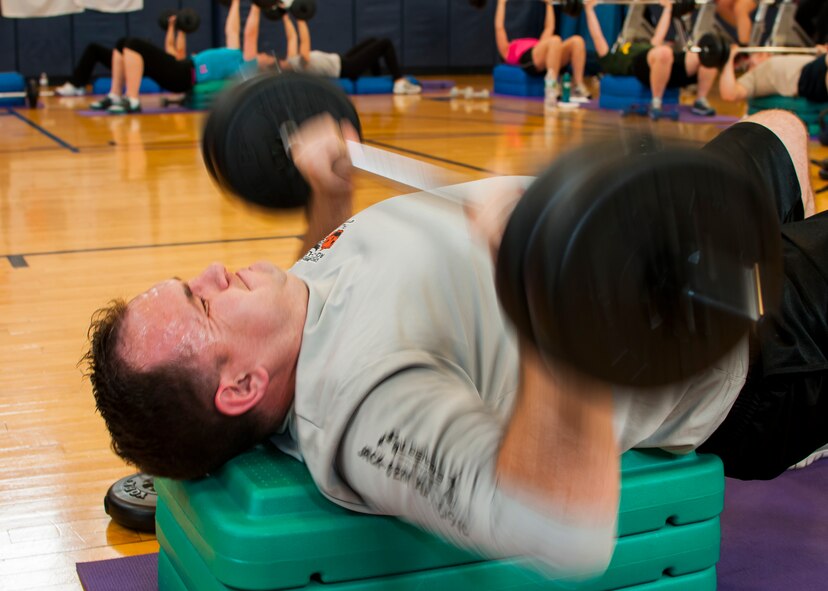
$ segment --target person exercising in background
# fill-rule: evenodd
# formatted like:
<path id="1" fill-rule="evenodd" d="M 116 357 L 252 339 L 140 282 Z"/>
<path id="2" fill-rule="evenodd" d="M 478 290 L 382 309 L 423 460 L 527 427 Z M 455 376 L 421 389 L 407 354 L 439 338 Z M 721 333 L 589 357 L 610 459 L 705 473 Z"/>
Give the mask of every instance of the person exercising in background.
<path id="1" fill-rule="evenodd" d="M 775 95 L 790 97 L 801 97 L 817 103 L 828 103 L 828 46 L 821 45 L 815 47 L 820 54 L 815 58 L 811 55 L 773 55 L 765 53 L 753 54 L 748 62 L 748 71 L 740 77 L 736 77 L 736 61 L 740 47 L 732 44 L 727 64 L 723 67 L 719 81 L 719 94 L 724 101 L 743 101 L 751 98 Z"/>
<path id="2" fill-rule="evenodd" d="M 91 83 L 92 73 L 96 65 L 100 64 L 111 70 L 113 50 L 122 52 L 126 38 L 121 38 L 116 43 L 115 50 L 96 43 L 91 43 L 86 46 L 69 80 L 59 87 L 55 89 L 55 93 L 59 96 L 67 97 L 72 96 L 81 96 L 85 94 L 86 86 Z M 186 58 L 186 33 L 175 28 L 176 15 L 169 16 L 165 39 L 165 52 L 179 60 Z"/>
<path id="3" fill-rule="evenodd" d="M 746 46 L 750 43 L 753 25 L 752 14 L 757 8 L 757 4 L 756 0 L 716 0 L 716 13 L 727 23 L 736 28 L 737 35 L 737 39 L 740 45 Z"/>
<path id="4" fill-rule="evenodd" d="M 393 43 L 388 38 L 370 38 L 363 40 L 343 54 L 313 50 L 310 31 L 306 21 L 298 20 L 295 26 L 289 16 L 285 13 L 283 20 L 287 42 L 287 49 L 285 57 L 278 60 L 279 67 L 283 70 L 304 72 L 320 76 L 354 80 L 367 73 L 379 76 L 383 62 L 393 80 L 393 94 L 419 94 L 423 91 L 421 86 L 412 82 L 403 75 Z"/>
<path id="5" fill-rule="evenodd" d="M 177 93 L 187 92 L 197 83 L 232 78 L 246 71 L 255 72 L 260 65 L 258 59 L 264 55 L 257 51 L 260 19 L 260 8 L 255 3 L 251 5 L 246 21 L 242 48 L 240 21 L 240 0 L 232 0 L 225 23 L 226 47 L 205 50 L 181 59 L 142 39 L 128 38 L 124 41 L 122 50 L 112 51 L 112 86 L 107 96 L 91 104 L 91 109 L 106 110 L 113 114 L 124 114 L 140 112 L 141 108 L 139 94 L 141 79 L 145 75 L 153 79 L 165 90 Z M 125 96 L 120 94 L 125 87 Z"/>
<path id="6" fill-rule="evenodd" d="M 584 0 L 587 23 L 603 72 L 617 76 L 635 76 L 640 82 L 651 90 L 652 96 L 650 114 L 655 119 L 661 117 L 664 91 L 668 88 L 678 88 L 697 83 L 697 97 L 692 107 L 693 114 L 711 116 L 716 114 L 707 97 L 715 81 L 718 70 L 701 66 L 698 54 L 676 50 L 664 42 L 671 24 L 673 1 L 669 0 L 659 0 L 663 10 L 649 43 L 626 43 L 610 47 L 605 38 L 595 11 L 596 0 Z"/>
<path id="7" fill-rule="evenodd" d="M 584 40 L 580 35 L 574 35 L 563 41 L 560 36 L 554 34 L 555 26 L 555 18 L 552 6 L 547 3 L 543 30 L 539 38 L 522 38 L 510 40 L 505 27 L 506 4 L 507 0 L 498 0 L 495 15 L 495 33 L 498 52 L 506 64 L 520 67 L 531 76 L 543 76 L 545 83 L 545 103 L 550 106 L 556 105 L 560 94 L 558 79 L 561 68 L 571 64 L 573 83 L 570 99 L 575 102 L 585 102 L 590 98 L 590 94 L 584 83 L 584 75 L 586 60 L 586 48 Z"/>

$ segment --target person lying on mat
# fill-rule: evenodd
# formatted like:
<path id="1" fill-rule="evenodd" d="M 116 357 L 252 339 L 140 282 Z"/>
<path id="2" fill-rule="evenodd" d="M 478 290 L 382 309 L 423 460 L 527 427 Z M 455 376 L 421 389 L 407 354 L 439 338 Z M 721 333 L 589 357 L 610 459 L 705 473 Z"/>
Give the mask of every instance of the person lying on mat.
<path id="1" fill-rule="evenodd" d="M 114 49 L 95 43 L 88 43 L 69 80 L 54 90 L 57 95 L 66 97 L 71 96 L 81 96 L 85 94 L 86 87 L 91 83 L 93 71 L 96 65 L 100 64 L 111 70 L 113 51 L 123 52 L 123 48 L 126 38 L 122 38 L 117 41 Z M 186 58 L 186 33 L 175 28 L 176 16 L 172 14 L 169 18 L 165 40 L 165 52 L 179 60 Z"/>
<path id="2" fill-rule="evenodd" d="M 586 102 L 591 96 L 584 82 L 584 74 L 586 62 L 586 46 L 583 38 L 575 34 L 563 41 L 560 36 L 554 34 L 555 28 L 554 10 L 550 4 L 546 5 L 544 28 L 539 38 L 521 38 L 510 40 L 507 33 L 505 23 L 507 0 L 498 0 L 495 15 L 495 33 L 498 52 L 506 64 L 520 67 L 531 76 L 544 77 L 545 85 L 545 103 L 550 106 L 556 105 L 561 93 L 558 80 L 561 68 L 571 64 L 573 83 L 571 100 L 578 102 Z"/>
<path id="3" fill-rule="evenodd" d="M 697 83 L 697 96 L 692 108 L 694 114 L 705 116 L 715 116 L 715 111 L 708 101 L 707 96 L 715 81 L 718 70 L 701 66 L 697 54 L 674 49 L 664 41 L 671 25 L 673 0 L 658 0 L 663 8 L 650 43 L 627 42 L 610 47 L 605 38 L 595 11 L 596 0 L 584 0 L 585 11 L 588 27 L 601 67 L 606 74 L 617 76 L 634 76 L 652 92 L 651 115 L 656 119 L 661 116 L 664 92 L 668 88 L 678 88 Z"/>
<path id="4" fill-rule="evenodd" d="M 393 43 L 388 38 L 366 38 L 343 54 L 312 50 L 310 31 L 306 21 L 300 20 L 294 25 L 290 17 L 286 14 L 282 19 L 284 25 L 287 42 L 287 51 L 285 57 L 277 61 L 281 70 L 299 71 L 331 78 L 356 79 L 366 74 L 380 75 L 383 63 L 393 79 L 393 94 L 418 94 L 422 92 L 421 86 L 412 82 L 403 75 Z M 274 57 L 269 60 L 276 61 Z"/>
<path id="5" fill-rule="evenodd" d="M 740 101 L 752 98 L 776 95 L 788 97 L 801 97 L 817 103 L 828 103 L 828 55 L 825 55 L 828 47 L 824 45 L 816 46 L 821 55 L 815 57 L 811 55 L 786 55 L 752 54 L 749 61 L 748 71 L 737 79 L 735 62 L 740 54 L 738 45 L 733 45 L 727 62 L 722 71 L 719 82 L 719 91 L 722 99 L 728 101 Z"/>
<path id="6" fill-rule="evenodd" d="M 803 220 L 813 209 L 805 129 L 793 114 L 768 110 L 732 126 L 703 148 L 750 171 L 772 194 L 783 226 L 786 272 L 784 306 L 748 344 L 748 338 L 711 367 L 684 382 L 650 391 L 610 386 L 571 370 L 545 364 L 533 344 L 518 339 L 503 313 L 494 285 L 492 253 L 497 251 L 505 220 L 529 178 L 513 177 L 478 180 L 471 190 L 493 196 L 469 224 L 462 207 L 422 193 L 387 200 L 352 215 L 352 169 L 343 138 L 357 140 L 356 131 L 325 116 L 303 124 L 291 146 L 294 162 L 312 187 L 302 258 L 287 272 L 265 261 L 232 272 L 217 262 L 190 280 L 166 279 L 128 302 L 117 300 L 95 314 L 89 333 L 91 345 L 83 361 L 116 453 L 148 474 L 179 479 L 197 478 L 218 469 L 224 462 L 268 437 L 285 452 L 303 461 L 326 498 L 351 510 L 397 516 L 490 556 L 531 556 L 558 573 L 587 576 L 604 570 L 613 552 L 619 496 L 619 456 L 630 448 L 661 448 L 680 454 L 694 449 L 720 455 L 729 476 L 771 479 L 828 442 L 828 212 Z"/>
<path id="7" fill-rule="evenodd" d="M 197 83 L 233 78 L 246 71 L 254 72 L 260 66 L 258 60 L 265 55 L 257 53 L 260 16 L 260 8 L 255 3 L 251 5 L 245 25 L 243 49 L 240 34 L 240 0 L 231 0 L 225 25 L 226 47 L 203 50 L 188 58 L 179 59 L 156 46 L 141 39 L 126 38 L 120 51 L 117 47 L 112 53 L 112 86 L 107 96 L 91 104 L 90 108 L 97 110 L 106 110 L 114 114 L 124 114 L 140 112 L 141 106 L 139 95 L 141 79 L 145 75 L 153 79 L 165 90 L 176 93 L 186 93 Z M 125 96 L 120 94 L 125 88 Z"/>

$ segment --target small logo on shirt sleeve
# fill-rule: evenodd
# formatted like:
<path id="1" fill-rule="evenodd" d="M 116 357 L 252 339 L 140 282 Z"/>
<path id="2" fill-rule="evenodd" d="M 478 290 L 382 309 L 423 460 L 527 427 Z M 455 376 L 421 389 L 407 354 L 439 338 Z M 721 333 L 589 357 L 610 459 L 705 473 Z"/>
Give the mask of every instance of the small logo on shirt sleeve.
<path id="1" fill-rule="evenodd" d="M 340 226 L 315 245 L 310 251 L 303 256 L 302 261 L 317 262 L 324 256 L 326 251 L 330 249 L 338 240 L 349 224 L 353 223 L 353 219 L 347 221 Z"/>

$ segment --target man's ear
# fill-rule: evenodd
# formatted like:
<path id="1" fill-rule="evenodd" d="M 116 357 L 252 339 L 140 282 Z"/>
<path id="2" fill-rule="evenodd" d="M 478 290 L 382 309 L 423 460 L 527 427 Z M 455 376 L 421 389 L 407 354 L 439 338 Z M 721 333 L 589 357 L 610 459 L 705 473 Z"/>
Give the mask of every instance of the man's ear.
<path id="1" fill-rule="evenodd" d="M 219 384 L 214 400 L 217 410 L 221 413 L 228 416 L 239 416 L 249 411 L 264 399 L 269 381 L 268 372 L 262 367 L 258 367 L 252 371 L 235 380 L 222 377 Z"/>

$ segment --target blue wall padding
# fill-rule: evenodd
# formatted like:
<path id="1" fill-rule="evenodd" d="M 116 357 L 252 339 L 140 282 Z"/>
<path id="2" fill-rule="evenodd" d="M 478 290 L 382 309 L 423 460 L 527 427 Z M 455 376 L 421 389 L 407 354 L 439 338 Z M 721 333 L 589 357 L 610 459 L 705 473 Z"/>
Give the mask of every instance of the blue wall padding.
<path id="1" fill-rule="evenodd" d="M 529 76 L 519 67 L 502 64 L 495 66 L 493 73 L 494 87 L 494 93 L 513 96 L 532 97 L 544 97 L 544 78 L 537 76 Z"/>
<path id="2" fill-rule="evenodd" d="M 449 0 L 423 0 L 419 2 L 404 2 L 403 9 L 404 24 L 403 36 L 404 62 L 409 67 L 438 67 L 448 63 L 449 57 L 449 15 L 448 6 Z"/>
<path id="3" fill-rule="evenodd" d="M 155 94 L 165 92 L 153 79 L 144 77 L 141 82 L 139 90 L 140 94 Z M 109 93 L 111 86 L 111 77 L 100 77 L 94 81 L 93 86 L 92 94 L 105 94 Z"/>
<path id="4" fill-rule="evenodd" d="M 18 70 L 16 55 L 16 48 L 17 40 L 15 23 L 12 19 L 0 18 L 0 71 L 9 71 Z"/>
<path id="5" fill-rule="evenodd" d="M 355 21 L 354 42 L 357 43 L 365 38 L 374 37 L 382 37 L 389 38 L 402 57 L 405 50 L 402 43 L 403 37 L 402 33 L 403 27 L 403 0 L 354 0 L 355 12 Z"/>
<path id="6" fill-rule="evenodd" d="M 604 109 L 623 110 L 635 105 L 646 105 L 651 101 L 652 95 L 648 87 L 644 86 L 637 78 L 630 76 L 614 76 L 606 75 L 601 78 L 600 84 L 599 107 Z M 678 104 L 680 89 L 674 88 L 665 90 L 663 98 L 663 104 Z"/>
<path id="7" fill-rule="evenodd" d="M 470 67 L 488 64 L 494 65 L 498 59 L 493 29 L 494 8 L 497 2 L 487 2 L 486 8 L 482 10 L 475 9 L 466 2 L 449 1 L 449 29 L 448 41 L 449 61 L 447 65 L 457 67 Z"/>

